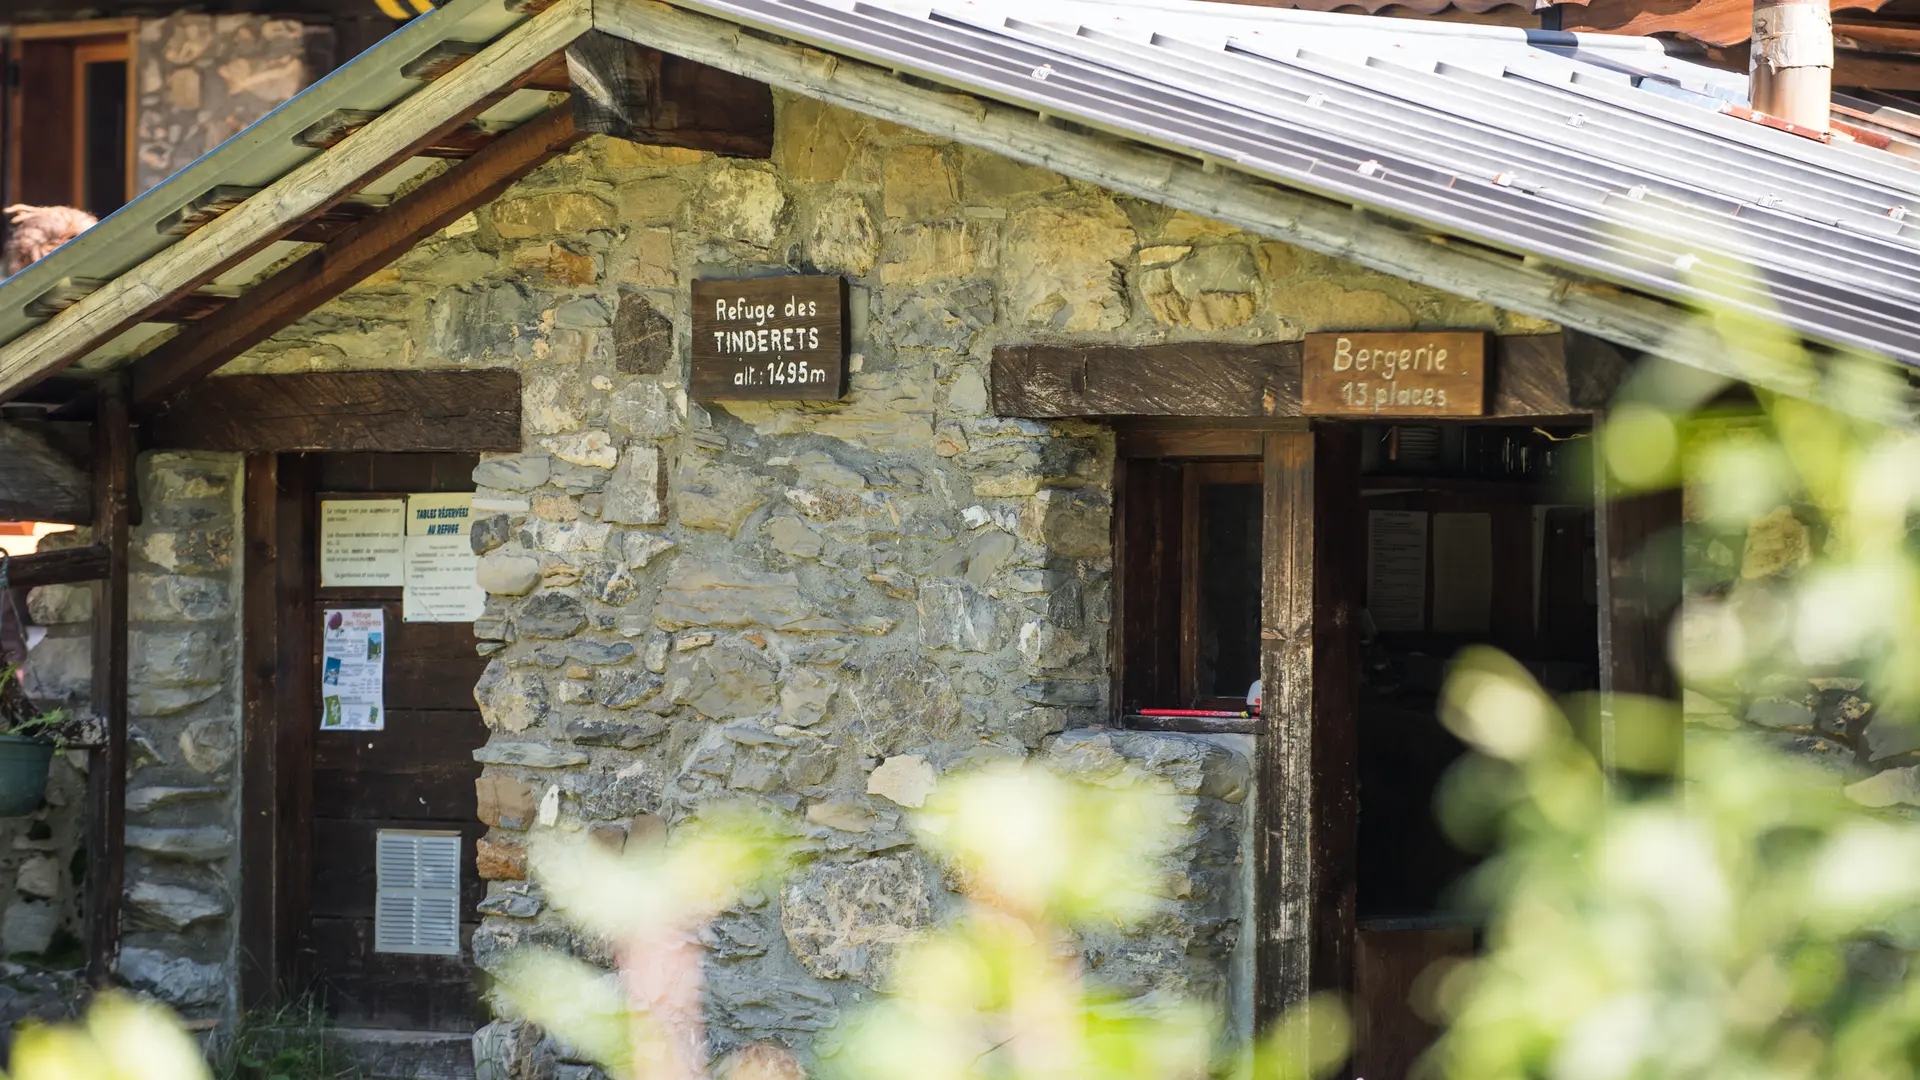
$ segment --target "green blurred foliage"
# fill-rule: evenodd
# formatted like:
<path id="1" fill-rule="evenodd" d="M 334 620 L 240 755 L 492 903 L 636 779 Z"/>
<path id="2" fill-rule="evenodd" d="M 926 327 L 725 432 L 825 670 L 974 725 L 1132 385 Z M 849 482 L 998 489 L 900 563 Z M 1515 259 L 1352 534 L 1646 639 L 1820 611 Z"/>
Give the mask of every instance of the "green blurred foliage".
<path id="1" fill-rule="evenodd" d="M 1920 971 L 1910 961 L 1920 942 L 1920 824 L 1850 802 L 1834 770 L 1779 751 L 1751 730 L 1686 730 L 1673 702 L 1628 697 L 1551 700 L 1515 661 L 1487 649 L 1457 657 L 1441 719 L 1476 751 L 1451 771 L 1439 802 L 1443 825 L 1461 843 L 1495 851 L 1464 892 L 1488 916 L 1485 953 L 1429 973 L 1427 1008 L 1449 1028 L 1424 1063 L 1424 1074 L 1463 1080 L 1800 1080 L 1890 1080 L 1920 1076 Z M 1687 688 L 1727 697 L 1807 691 L 1809 678 L 1861 680 L 1875 703 L 1874 723 L 1895 724 L 1910 716 L 1920 690 L 1920 578 L 1911 538 L 1920 499 L 1920 440 L 1867 419 L 1907 400 L 1904 381 L 1881 364 L 1813 357 L 1759 321 L 1723 315 L 1705 324 L 1733 368 L 1806 397 L 1755 389 L 1759 410 L 1705 406 L 1698 382 L 1648 375 L 1612 411 L 1599 439 L 1612 486 L 1629 494 L 1685 484 L 1689 527 L 1733 539 L 1740 561 L 1681 607 L 1673 657 Z"/>
<path id="2" fill-rule="evenodd" d="M 83 1020 L 59 1024 L 31 1024 L 18 1031 L 11 1048 L 8 1076 L 12 1080 L 210 1080 L 209 1068 L 197 1044 L 165 1007 L 114 994 L 106 994 L 96 999 Z"/>

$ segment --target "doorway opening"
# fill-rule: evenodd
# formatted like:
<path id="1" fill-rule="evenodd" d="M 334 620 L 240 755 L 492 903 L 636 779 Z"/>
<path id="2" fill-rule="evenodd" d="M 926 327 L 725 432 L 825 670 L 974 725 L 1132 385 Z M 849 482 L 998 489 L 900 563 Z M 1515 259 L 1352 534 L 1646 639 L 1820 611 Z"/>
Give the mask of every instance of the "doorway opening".
<path id="1" fill-rule="evenodd" d="M 1358 821 L 1355 839 L 1356 1075 L 1381 1080 L 1405 1078 L 1434 1036 L 1429 969 L 1439 962 L 1478 951 L 1482 929 L 1458 890 L 1483 856 L 1456 843 L 1439 824 L 1438 806 L 1445 777 L 1467 748 L 1440 721 L 1439 700 L 1453 658 L 1472 645 L 1494 646 L 1519 661 L 1554 695 L 1599 689 L 1595 522 L 1588 427 L 1482 423 L 1440 424 L 1406 423 L 1361 425 L 1360 534 L 1365 537 L 1359 595 L 1361 652 L 1357 722 Z"/>

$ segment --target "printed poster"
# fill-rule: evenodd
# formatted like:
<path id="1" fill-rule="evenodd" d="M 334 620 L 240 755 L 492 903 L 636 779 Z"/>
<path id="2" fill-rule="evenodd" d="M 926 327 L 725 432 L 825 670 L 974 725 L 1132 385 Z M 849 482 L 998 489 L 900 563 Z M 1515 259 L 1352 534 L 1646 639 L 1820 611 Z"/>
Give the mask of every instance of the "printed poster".
<path id="1" fill-rule="evenodd" d="M 327 608 L 324 612 L 322 643 L 321 704 L 321 730 L 383 731 L 384 727 L 384 610 L 379 608 L 351 609 Z"/>
<path id="2" fill-rule="evenodd" d="M 347 499 L 322 501 L 320 519 L 320 586 L 324 588 L 341 587 L 391 587 L 404 585 L 404 499 Z"/>
<path id="3" fill-rule="evenodd" d="M 427 493 L 408 496 L 407 504 L 402 617 L 407 622 L 473 622 L 481 616 L 485 593 L 477 584 L 477 558 L 471 547 L 472 493 Z"/>

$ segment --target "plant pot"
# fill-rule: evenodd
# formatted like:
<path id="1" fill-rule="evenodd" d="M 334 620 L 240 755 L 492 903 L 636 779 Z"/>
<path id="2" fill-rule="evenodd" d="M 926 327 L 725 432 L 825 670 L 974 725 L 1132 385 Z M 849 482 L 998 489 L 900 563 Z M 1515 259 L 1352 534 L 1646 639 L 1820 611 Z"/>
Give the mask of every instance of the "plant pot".
<path id="1" fill-rule="evenodd" d="M 0 817 L 15 817 L 29 814 L 38 808 L 43 800 L 54 746 L 49 741 L 13 735 L 0 735 Z"/>

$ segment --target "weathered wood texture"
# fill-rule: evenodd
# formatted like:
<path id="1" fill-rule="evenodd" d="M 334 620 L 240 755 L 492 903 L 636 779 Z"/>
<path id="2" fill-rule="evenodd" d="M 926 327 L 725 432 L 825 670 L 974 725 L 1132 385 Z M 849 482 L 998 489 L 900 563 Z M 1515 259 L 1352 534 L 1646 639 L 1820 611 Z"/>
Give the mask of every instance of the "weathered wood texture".
<path id="1" fill-rule="evenodd" d="M 1301 415 L 1301 346 L 1297 343 L 1246 346 L 1203 343 L 1143 346 L 1003 346 L 993 352 L 991 388 L 997 415 L 1036 418 L 1103 416 L 1176 416 L 1230 418 L 1297 417 Z M 1497 418 L 1552 417 L 1585 414 L 1604 402 L 1625 370 L 1606 354 L 1590 348 L 1568 352 L 1561 335 L 1497 337 L 1485 416 Z"/>
<path id="2" fill-rule="evenodd" d="M 0 349 L 0 397 L 61 368 L 213 278 L 432 143 L 444 131 L 465 122 L 502 89 L 569 44 L 592 25 L 588 0 L 564 0 L 515 28 L 445 78 L 433 81 L 393 106 L 329 153 L 317 155 L 284 174 L 259 195 L 216 219 Z"/>
<path id="3" fill-rule="evenodd" d="M 245 452 L 346 451 L 426 452 L 475 450 L 516 451 L 521 447 L 521 376 L 513 370 L 475 371 L 382 371 L 223 376 L 199 380 L 168 401 L 164 411 L 148 420 L 147 433 L 155 447 Z"/>
<path id="4" fill-rule="evenodd" d="M 132 428 L 125 395 L 117 388 L 102 401 L 94 423 L 93 528 L 95 543 L 107 553 L 107 574 L 95 584 L 90 707 L 105 722 L 104 740 L 88 772 L 92 811 L 88 847 L 88 975 L 96 985 L 106 985 L 116 968 L 121 938 L 120 912 L 123 881 L 128 718 L 129 636 L 128 554 L 133 460 Z"/>
<path id="5" fill-rule="evenodd" d="M 306 985 L 302 951 L 308 910 L 307 854 L 311 839 L 313 723 L 302 722 L 313 715 L 315 633 L 311 586 L 314 570 L 308 549 L 314 526 L 314 460 L 302 455 L 254 454 L 247 461 L 244 514 L 243 651 L 242 798 L 240 927 L 242 1000 L 252 1006 L 269 1006 Z"/>
<path id="6" fill-rule="evenodd" d="M 1035 418 L 1122 415 L 1151 416 L 1252 417 L 1300 414 L 1300 344 L 1228 345 L 1201 342 L 1138 347 L 1110 346 L 1008 346 L 995 349 L 990 373 L 994 408 L 997 415 Z"/>
<path id="7" fill-rule="evenodd" d="M 0 520 L 54 522 L 77 525 L 90 523 L 93 515 L 92 481 L 85 466 L 47 437 L 48 432 L 16 423 L 0 422 Z"/>
<path id="8" fill-rule="evenodd" d="M 559 107 L 528 122 L 399 200 L 385 211 L 348 228 L 340 236 L 249 291 L 243 298 L 144 356 L 134 367 L 133 391 L 135 410 L 150 412 L 182 388 L 325 303 L 471 209 L 493 200 L 519 179 L 578 140 L 569 110 Z"/>
<path id="9" fill-rule="evenodd" d="M 638 142 L 707 151 L 734 157 L 767 158 L 772 152 L 774 116 L 771 88 L 764 83 L 661 52 L 603 32 L 592 31 L 579 37 L 566 51 L 574 121 L 582 133 L 610 135 Z"/>
<path id="10" fill-rule="evenodd" d="M 1262 588 L 1263 729 L 1255 753 L 1259 795 L 1254 831 L 1255 917 L 1255 1022 L 1264 1028 L 1316 990 L 1350 991 L 1354 961 L 1358 634 L 1354 615 L 1360 530 L 1357 438 L 1351 428 L 1325 427 L 1302 433 L 1278 433 L 1268 437 L 1265 461 L 1265 563 Z"/>
<path id="11" fill-rule="evenodd" d="M 7 560 L 9 583 L 11 588 L 28 589 L 44 585 L 67 584 L 101 580 L 108 576 L 112 563 L 111 551 L 103 543 L 89 546 L 14 556 Z"/>

